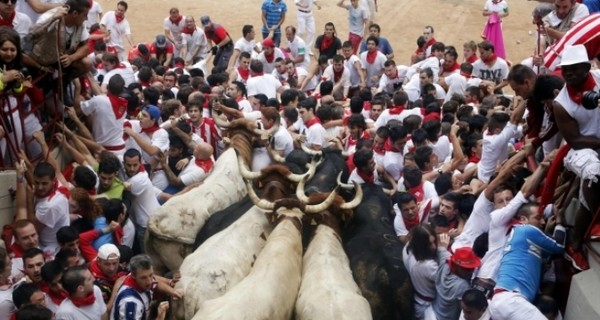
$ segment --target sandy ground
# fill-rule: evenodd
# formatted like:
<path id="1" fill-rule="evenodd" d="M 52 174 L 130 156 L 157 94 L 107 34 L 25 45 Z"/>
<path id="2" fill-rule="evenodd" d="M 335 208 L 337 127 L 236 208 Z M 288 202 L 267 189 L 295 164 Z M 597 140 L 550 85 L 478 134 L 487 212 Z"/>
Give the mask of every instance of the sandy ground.
<path id="1" fill-rule="evenodd" d="M 379 0 L 379 9 L 374 20 L 382 26 L 382 34 L 390 40 L 395 52 L 395 61 L 400 64 L 409 64 L 411 54 L 416 48 L 416 39 L 422 32 L 423 26 L 432 25 L 435 30 L 435 38 L 447 45 L 454 45 L 461 54 L 463 42 L 470 40 L 481 41 L 480 35 L 486 20 L 481 13 L 485 0 Z M 262 25 L 260 8 L 263 0 L 182 0 L 178 1 L 160 0 L 128 0 L 129 8 L 126 16 L 132 28 L 134 41 L 151 41 L 155 35 L 163 32 L 162 22 L 171 7 L 177 6 L 183 15 L 193 15 L 198 22 L 200 15 L 210 15 L 214 22 L 225 25 L 235 42 L 240 36 L 243 24 L 253 24 L 258 31 Z M 531 22 L 531 13 L 537 2 L 521 0 L 508 0 L 510 15 L 504 19 L 504 39 L 508 59 L 516 63 L 533 53 L 535 49 L 535 27 Z M 323 10 L 315 10 L 317 35 L 322 33 L 324 24 L 330 20 L 335 24 L 340 38 L 346 41 L 348 28 L 347 11 L 336 6 L 337 0 L 318 0 Z M 292 0 L 284 0 L 288 6 L 288 12 L 284 26 L 289 24 L 297 25 L 296 8 Z M 116 0 L 99 0 L 104 12 L 116 9 Z M 261 37 L 257 31 L 257 41 Z"/>

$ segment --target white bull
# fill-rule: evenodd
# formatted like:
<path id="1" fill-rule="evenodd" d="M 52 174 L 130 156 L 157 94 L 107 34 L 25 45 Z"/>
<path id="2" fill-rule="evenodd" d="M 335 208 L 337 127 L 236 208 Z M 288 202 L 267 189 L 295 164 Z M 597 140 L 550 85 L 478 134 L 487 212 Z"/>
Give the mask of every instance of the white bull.
<path id="1" fill-rule="evenodd" d="M 329 227 L 321 224 L 317 228 L 314 238 L 312 239 L 303 259 L 303 266 L 302 281 L 295 310 L 296 319 L 337 319 L 341 320 L 358 319 L 368 320 L 372 318 L 369 304 L 366 299 L 362 296 L 359 288 L 353 279 L 347 256 L 343 249 L 339 236 Z"/>
<path id="2" fill-rule="evenodd" d="M 200 186 L 178 196 L 172 198 L 154 212 L 149 221 L 145 244 L 147 253 L 151 256 L 157 273 L 163 273 L 165 267 L 173 272 L 179 270 L 184 258 L 192 251 L 195 238 L 198 232 L 204 225 L 207 219 L 214 213 L 227 207 L 236 202 L 240 201 L 247 193 L 243 180 L 241 176 L 235 151 L 231 147 L 221 155 L 216 162 L 213 170 Z"/>
<path id="3" fill-rule="evenodd" d="M 211 237 L 205 242 L 193 253 L 186 257 L 181 266 L 181 279 L 177 284 L 176 289 L 182 289 L 184 293 L 184 310 L 177 310 L 173 308 L 177 313 L 175 318 L 191 319 L 204 301 L 220 297 L 232 288 L 249 274 L 255 261 L 264 247 L 267 239 L 273 228 L 267 219 L 264 211 L 254 206 L 239 219 L 227 228 Z"/>
<path id="4" fill-rule="evenodd" d="M 230 319 L 289 319 L 292 314 L 301 280 L 302 258 L 302 248 L 300 226 L 303 213 L 298 207 L 289 209 L 282 207 L 276 212 L 281 220 L 268 238 L 265 246 L 256 261 L 249 275 L 233 288 L 221 297 L 203 302 L 193 320 Z M 248 183 L 250 197 L 257 206 L 269 211 L 274 208 L 274 204 L 264 200 L 259 200 L 252 188 Z M 321 211 L 332 203 L 336 194 L 332 193 L 322 204 L 312 206 L 306 205 L 305 212 L 317 212 Z"/>

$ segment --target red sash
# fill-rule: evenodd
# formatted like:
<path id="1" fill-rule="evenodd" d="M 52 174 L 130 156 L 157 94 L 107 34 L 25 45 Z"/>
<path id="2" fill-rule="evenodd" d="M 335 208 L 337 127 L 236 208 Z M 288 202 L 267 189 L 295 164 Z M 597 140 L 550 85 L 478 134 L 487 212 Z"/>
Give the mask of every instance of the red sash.
<path id="1" fill-rule="evenodd" d="M 114 95 L 115 94 L 108 93 L 107 96 L 109 98 L 114 115 L 117 120 L 123 117 L 127 109 L 127 106 L 128 102 L 125 98 Z"/>
<path id="2" fill-rule="evenodd" d="M 566 84 L 566 86 L 568 94 L 572 101 L 578 104 L 581 104 L 583 97 L 583 93 L 594 89 L 596 85 L 596 83 L 592 75 L 588 73 L 588 76 L 585 82 L 579 86 L 572 86 L 568 84 Z"/>
<path id="3" fill-rule="evenodd" d="M 420 183 L 420 184 L 414 187 L 408 189 L 407 191 L 415 196 L 417 203 L 420 203 L 424 198 L 423 182 Z"/>
<path id="4" fill-rule="evenodd" d="M 319 118 L 315 116 L 315 117 L 310 120 L 306 123 L 305 124 L 306 127 L 309 128 L 313 125 L 319 123 L 320 123 L 320 122 Z"/>

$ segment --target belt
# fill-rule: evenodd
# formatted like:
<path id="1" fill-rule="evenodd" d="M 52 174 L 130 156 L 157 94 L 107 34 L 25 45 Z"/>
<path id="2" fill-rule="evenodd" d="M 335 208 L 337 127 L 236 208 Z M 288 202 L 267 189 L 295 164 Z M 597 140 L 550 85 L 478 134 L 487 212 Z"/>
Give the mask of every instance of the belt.
<path id="1" fill-rule="evenodd" d="M 124 149 L 125 148 L 125 144 L 121 144 L 123 145 L 111 146 L 103 146 L 106 150 L 111 151 L 119 151 Z"/>
<path id="2" fill-rule="evenodd" d="M 415 295 L 423 300 L 427 302 L 433 302 L 434 300 L 434 298 L 428 297 L 421 294 L 417 291 L 415 289 Z"/>
<path id="3" fill-rule="evenodd" d="M 298 9 L 299 12 L 306 13 L 308 14 L 312 12 L 310 10 L 306 10 Z"/>
<path id="4" fill-rule="evenodd" d="M 493 295 L 496 295 L 500 293 L 507 292 L 508 292 L 508 290 L 501 288 L 497 288 L 493 290 Z"/>

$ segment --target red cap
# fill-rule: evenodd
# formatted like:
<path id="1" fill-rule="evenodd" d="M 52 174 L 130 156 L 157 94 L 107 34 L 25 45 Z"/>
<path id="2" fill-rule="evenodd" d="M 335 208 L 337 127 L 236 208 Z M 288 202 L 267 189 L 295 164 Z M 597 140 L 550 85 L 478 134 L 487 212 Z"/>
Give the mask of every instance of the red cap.
<path id="1" fill-rule="evenodd" d="M 272 39 L 268 38 L 264 40 L 262 44 L 264 48 L 265 47 L 270 47 L 274 48 L 275 46 L 275 45 Z"/>
<path id="2" fill-rule="evenodd" d="M 467 269 L 474 269 L 480 266 L 481 264 L 479 257 L 478 258 L 470 247 L 463 247 L 456 249 L 454 253 L 450 259 L 451 264 L 454 264 L 460 267 Z"/>

